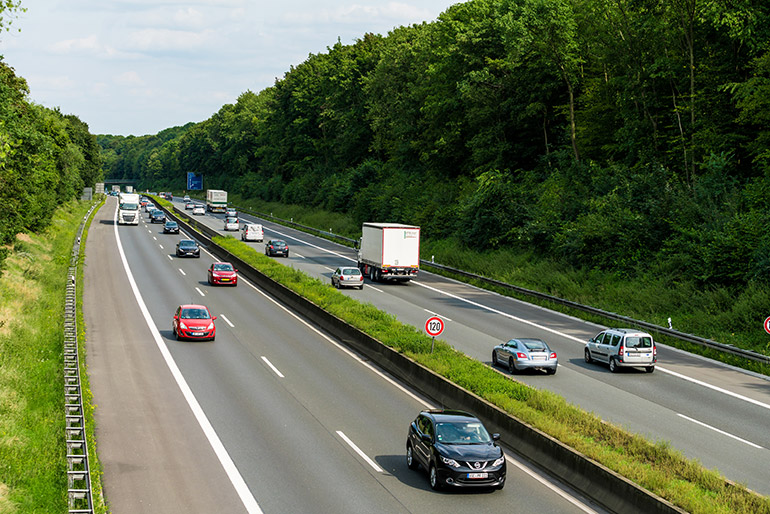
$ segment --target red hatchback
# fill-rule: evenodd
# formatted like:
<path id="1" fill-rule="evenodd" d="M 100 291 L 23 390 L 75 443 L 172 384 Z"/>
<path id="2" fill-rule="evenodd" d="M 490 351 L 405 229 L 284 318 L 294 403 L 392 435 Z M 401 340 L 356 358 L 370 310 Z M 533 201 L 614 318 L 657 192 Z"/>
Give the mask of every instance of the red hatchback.
<path id="1" fill-rule="evenodd" d="M 208 282 L 210 285 L 219 284 L 227 284 L 237 286 L 237 279 L 238 281 L 237 271 L 230 263 L 224 262 L 216 262 L 211 264 L 208 270 Z"/>
<path id="2" fill-rule="evenodd" d="M 174 313 L 172 325 L 172 330 L 177 340 L 186 339 L 209 340 L 214 340 L 216 335 L 216 328 L 214 322 L 216 316 L 212 317 L 206 306 L 190 304 L 179 306 Z"/>

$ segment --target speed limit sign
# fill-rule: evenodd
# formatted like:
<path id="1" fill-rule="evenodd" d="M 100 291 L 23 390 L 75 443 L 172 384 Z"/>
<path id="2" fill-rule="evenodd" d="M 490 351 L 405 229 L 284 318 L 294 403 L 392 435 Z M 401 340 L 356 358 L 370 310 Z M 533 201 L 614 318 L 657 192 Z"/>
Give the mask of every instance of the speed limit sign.
<path id="1" fill-rule="evenodd" d="M 764 328 L 766 332 L 770 334 L 770 317 L 769 317 L 765 319 L 764 324 Z"/>
<path id="2" fill-rule="evenodd" d="M 425 329 L 428 335 L 435 337 L 439 335 L 443 332 L 444 328 L 444 323 L 442 319 L 436 316 L 433 316 L 426 321 L 425 325 Z"/>

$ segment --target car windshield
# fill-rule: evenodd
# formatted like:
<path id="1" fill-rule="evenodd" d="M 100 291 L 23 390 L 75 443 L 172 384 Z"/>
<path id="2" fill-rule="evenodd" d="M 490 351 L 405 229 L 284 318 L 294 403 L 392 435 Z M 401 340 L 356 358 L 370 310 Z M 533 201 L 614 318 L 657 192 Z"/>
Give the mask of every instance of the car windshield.
<path id="1" fill-rule="evenodd" d="M 196 308 L 185 308 L 187 309 L 182 309 L 181 316 L 182 319 L 209 319 L 210 315 L 206 309 Z"/>
<path id="2" fill-rule="evenodd" d="M 541 351 L 546 351 L 547 347 L 544 342 L 537 340 L 526 340 L 522 341 L 528 350 Z"/>
<path id="3" fill-rule="evenodd" d="M 177 227 L 177 223 L 172 221 L 168 221 L 165 226 L 169 228 L 175 228 Z"/>
<path id="4" fill-rule="evenodd" d="M 221 264 L 214 264 L 214 271 L 233 271 L 233 268 L 231 264 L 227 263 L 223 263 Z"/>
<path id="5" fill-rule="evenodd" d="M 197 245 L 194 241 L 190 240 L 183 240 L 179 242 L 179 246 L 182 248 L 195 248 Z"/>
<path id="6" fill-rule="evenodd" d="M 626 339 L 626 347 L 635 348 L 648 348 L 652 347 L 652 339 L 648 336 L 627 336 Z"/>
<path id="7" fill-rule="evenodd" d="M 132 203 L 124 202 L 126 203 L 121 203 L 119 208 L 122 210 L 138 210 L 138 204 L 136 203 Z"/>
<path id="8" fill-rule="evenodd" d="M 489 434 L 479 421 L 456 421 L 452 422 L 440 422 L 436 424 L 436 441 L 446 444 L 483 444 L 491 442 L 491 438 Z"/>
<path id="9" fill-rule="evenodd" d="M 361 273 L 359 269 L 355 268 L 352 268 L 348 269 L 343 269 L 342 272 L 343 275 L 360 275 Z"/>

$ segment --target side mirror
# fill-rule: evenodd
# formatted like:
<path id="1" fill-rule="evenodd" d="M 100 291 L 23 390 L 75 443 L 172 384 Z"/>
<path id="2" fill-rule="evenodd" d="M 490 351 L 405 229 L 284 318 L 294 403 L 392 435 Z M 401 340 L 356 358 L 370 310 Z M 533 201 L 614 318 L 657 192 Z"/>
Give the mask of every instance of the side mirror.
<path id="1" fill-rule="evenodd" d="M 212 319 L 212 321 L 217 319 L 217 316 L 213 316 Z"/>
<path id="2" fill-rule="evenodd" d="M 492 436 L 492 438 L 494 441 L 498 441 L 500 438 L 500 434 L 498 433 L 493 433 Z"/>
<path id="3" fill-rule="evenodd" d="M 238 269 L 235 269 L 234 272 L 238 273 Z"/>

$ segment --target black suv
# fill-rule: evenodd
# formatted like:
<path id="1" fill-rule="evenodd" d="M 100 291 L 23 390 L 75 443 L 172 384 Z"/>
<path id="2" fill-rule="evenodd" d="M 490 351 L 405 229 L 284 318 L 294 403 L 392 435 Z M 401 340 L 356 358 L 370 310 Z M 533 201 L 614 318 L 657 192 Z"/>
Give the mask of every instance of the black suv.
<path id="1" fill-rule="evenodd" d="M 502 489 L 504 485 L 507 471 L 505 456 L 501 448 L 495 443 L 499 438 L 499 434 L 489 434 L 479 419 L 469 413 L 453 410 L 430 410 L 421 412 L 410 425 L 406 445 L 406 459 L 409 469 L 417 469 L 420 465 L 428 471 L 430 486 L 437 491 L 445 486 L 456 487 L 480 487 Z"/>

